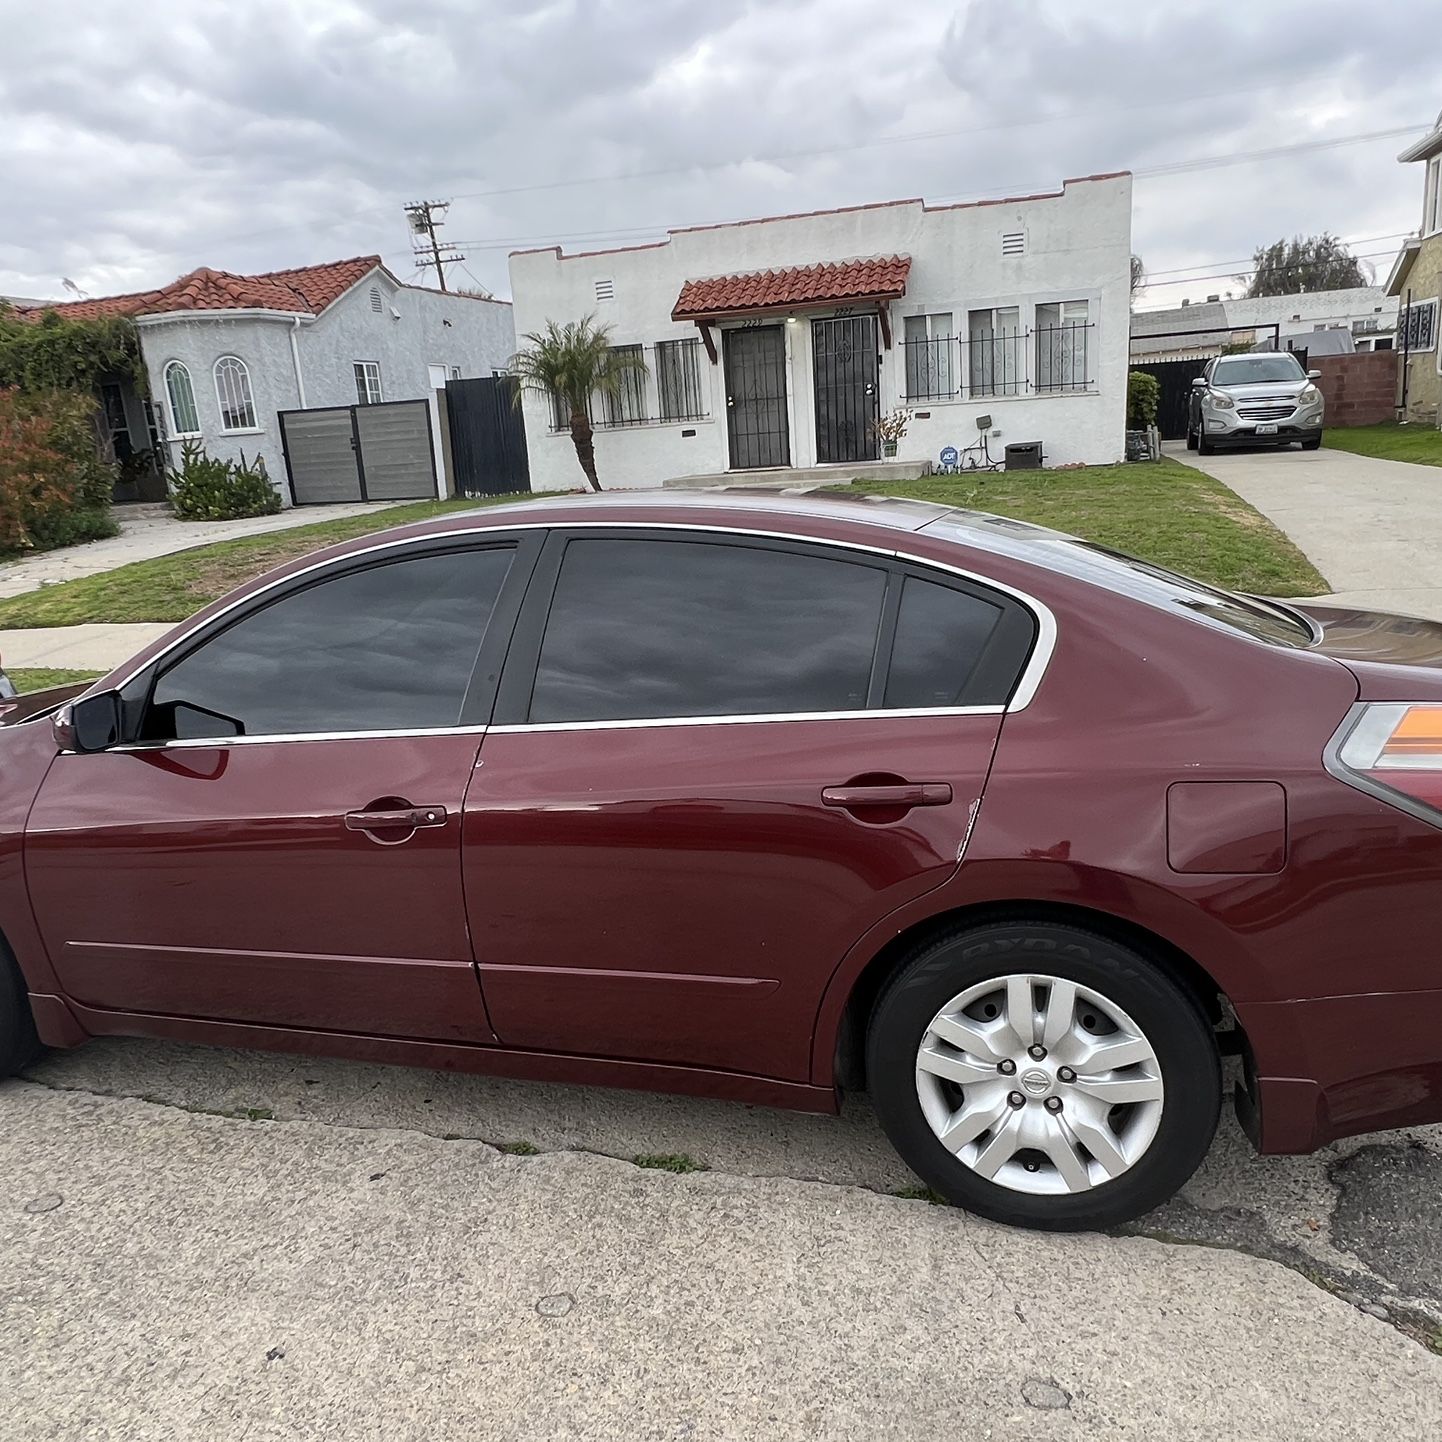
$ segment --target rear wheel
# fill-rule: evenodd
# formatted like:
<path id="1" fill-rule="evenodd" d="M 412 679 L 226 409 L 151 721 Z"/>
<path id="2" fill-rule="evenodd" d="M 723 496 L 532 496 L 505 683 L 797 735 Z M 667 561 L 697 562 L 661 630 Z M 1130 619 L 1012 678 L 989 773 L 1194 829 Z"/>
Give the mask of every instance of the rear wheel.
<path id="1" fill-rule="evenodd" d="M 18 968 L 0 944 L 0 1077 L 12 1075 L 34 1059 L 40 1049 L 25 989 Z"/>
<path id="2" fill-rule="evenodd" d="M 922 1179 L 953 1203 L 997 1221 L 1049 1230 L 1100 1230 L 1132 1219 L 1165 1201 L 1189 1178 L 1205 1154 L 1216 1128 L 1221 1091 L 1218 1053 L 1210 1029 L 1192 999 L 1139 954 L 1099 936 L 1058 923 L 998 923 L 956 933 L 925 949 L 907 964 L 880 998 L 868 1033 L 868 1084 L 883 1126 L 904 1160 Z"/>

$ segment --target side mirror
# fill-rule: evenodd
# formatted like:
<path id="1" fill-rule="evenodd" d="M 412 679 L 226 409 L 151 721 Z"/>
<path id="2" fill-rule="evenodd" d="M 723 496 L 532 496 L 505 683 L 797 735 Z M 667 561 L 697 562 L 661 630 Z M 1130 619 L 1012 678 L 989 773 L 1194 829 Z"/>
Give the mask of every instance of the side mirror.
<path id="1" fill-rule="evenodd" d="M 1208 383 L 1204 377 L 1198 376 L 1191 381 L 1192 389 L 1197 390 L 1205 389 Z"/>
<path id="2" fill-rule="evenodd" d="M 52 729 L 57 745 L 62 749 L 82 753 L 100 752 L 116 745 L 121 737 L 121 701 L 118 693 L 111 691 L 82 697 L 62 708 L 52 723 Z"/>
<path id="3" fill-rule="evenodd" d="M 1309 379 L 1314 381 L 1320 379 L 1322 375 L 1321 371 L 1317 369 L 1311 369 L 1306 372 Z"/>

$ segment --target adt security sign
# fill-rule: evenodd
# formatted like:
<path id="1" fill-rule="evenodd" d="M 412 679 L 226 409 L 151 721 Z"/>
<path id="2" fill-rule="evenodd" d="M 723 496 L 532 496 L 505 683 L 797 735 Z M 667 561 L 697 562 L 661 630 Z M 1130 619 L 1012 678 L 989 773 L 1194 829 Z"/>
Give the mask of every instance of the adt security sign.
<path id="1" fill-rule="evenodd" d="M 955 471 L 957 467 L 959 456 L 958 450 L 953 446 L 948 445 L 939 452 L 939 462 L 943 471 L 949 473 Z"/>

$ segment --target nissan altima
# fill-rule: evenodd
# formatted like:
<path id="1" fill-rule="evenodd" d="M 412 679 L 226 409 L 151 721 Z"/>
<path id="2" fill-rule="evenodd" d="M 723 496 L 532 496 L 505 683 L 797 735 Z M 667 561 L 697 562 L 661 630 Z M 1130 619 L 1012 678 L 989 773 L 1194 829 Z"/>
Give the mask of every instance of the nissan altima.
<path id="1" fill-rule="evenodd" d="M 867 1091 L 896 1149 L 920 1178 L 955 1203 L 1006 1222 L 1052 1229 L 1105 1228 L 1154 1207 L 1188 1180 L 1218 1123 L 1224 1056 L 1239 1057 L 1235 1104 L 1262 1152 L 1300 1152 L 1366 1130 L 1442 1120 L 1442 625 L 1227 593 L 1067 536 L 989 515 L 911 502 L 712 493 L 571 498 L 451 516 L 360 539 L 292 563 L 218 601 L 92 686 L 0 702 L 0 1075 L 94 1036 L 145 1036 L 688 1093 L 827 1113 L 848 1088 Z"/>

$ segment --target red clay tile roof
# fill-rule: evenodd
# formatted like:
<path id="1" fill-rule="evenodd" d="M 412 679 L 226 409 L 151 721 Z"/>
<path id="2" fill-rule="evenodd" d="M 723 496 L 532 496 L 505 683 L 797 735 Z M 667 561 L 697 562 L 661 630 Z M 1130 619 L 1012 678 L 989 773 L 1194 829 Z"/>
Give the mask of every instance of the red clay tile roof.
<path id="1" fill-rule="evenodd" d="M 671 315 L 677 320 L 780 308 L 798 305 L 895 298 L 904 296 L 911 258 L 893 255 L 889 257 L 862 259 L 691 280 L 684 283 Z"/>
<path id="2" fill-rule="evenodd" d="M 269 309 L 304 314 L 319 314 L 364 276 L 382 264 L 378 254 L 312 266 L 247 276 L 202 267 L 157 290 L 110 297 L 19 308 L 21 318 L 37 320 L 49 309 L 69 318 L 89 319 L 109 315 L 141 316 L 186 311 L 205 311 L 231 309 Z"/>

